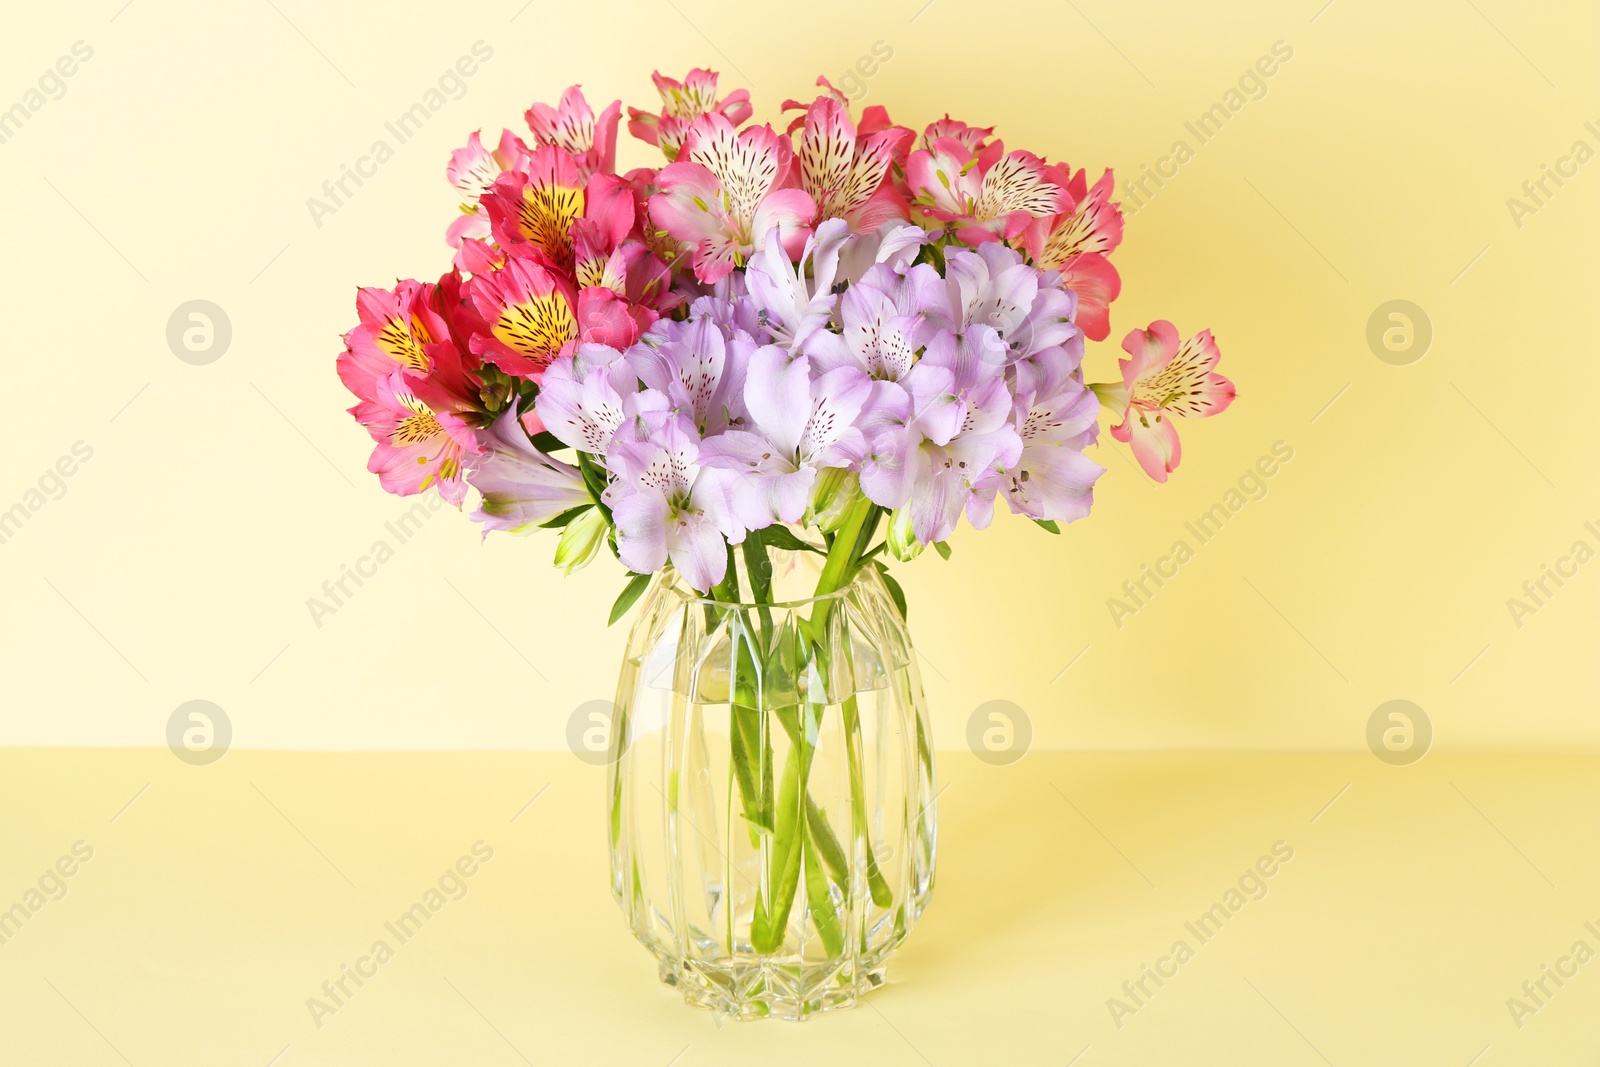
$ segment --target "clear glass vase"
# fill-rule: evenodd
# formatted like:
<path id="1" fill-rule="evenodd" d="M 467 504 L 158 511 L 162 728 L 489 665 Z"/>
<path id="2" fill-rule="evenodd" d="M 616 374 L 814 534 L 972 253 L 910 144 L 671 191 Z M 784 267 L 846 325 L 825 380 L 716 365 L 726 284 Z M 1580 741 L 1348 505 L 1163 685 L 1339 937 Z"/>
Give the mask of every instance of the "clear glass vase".
<path id="1" fill-rule="evenodd" d="M 636 936 L 656 955 L 662 981 L 680 989 L 686 1001 L 733 1017 L 798 1019 L 847 1006 L 884 981 L 886 961 L 925 909 L 934 880 L 935 830 L 932 744 L 914 654 L 903 618 L 874 566 L 866 566 L 833 594 L 815 598 L 817 556 L 775 551 L 769 581 L 738 585 L 767 592 L 762 602 L 726 602 L 697 595 L 667 569 L 646 594 L 621 669 L 611 743 L 608 802 L 612 889 Z"/>

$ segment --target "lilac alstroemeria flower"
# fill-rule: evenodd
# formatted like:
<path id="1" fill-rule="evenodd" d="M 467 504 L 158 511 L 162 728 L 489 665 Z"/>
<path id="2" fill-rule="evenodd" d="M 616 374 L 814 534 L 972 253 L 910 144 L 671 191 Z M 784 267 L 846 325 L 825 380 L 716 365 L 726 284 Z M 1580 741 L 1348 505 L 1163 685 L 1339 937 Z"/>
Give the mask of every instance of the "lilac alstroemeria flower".
<path id="1" fill-rule="evenodd" d="M 977 325 L 991 327 L 995 334 L 986 340 L 994 346 L 984 355 L 988 361 L 1004 365 L 1056 346 L 1074 345 L 1079 359 L 1082 353 L 1082 333 L 1071 320 L 1077 308 L 1076 295 L 1061 286 L 1060 275 L 1054 271 L 1044 275 L 1024 262 L 1018 253 L 994 241 L 974 250 L 955 249 L 946 256 L 947 315 L 949 328 L 962 333 Z"/>
<path id="2" fill-rule="evenodd" d="M 747 422 L 743 393 L 747 363 L 756 346 L 753 341 L 737 336 L 729 337 L 707 308 L 682 322 L 664 320 L 654 325 L 641 343 L 630 348 L 625 357 L 645 385 L 667 396 L 674 410 L 687 414 L 701 435 L 715 434 Z"/>
<path id="3" fill-rule="evenodd" d="M 936 368 L 948 372 L 949 392 L 932 398 L 916 415 L 918 428 L 938 445 L 946 444 L 959 434 L 984 434 L 999 429 L 1011 412 L 1012 398 L 1002 366 L 988 358 L 998 344 L 992 327 L 975 324 L 959 337 L 943 330 L 935 334 L 913 373 L 912 378 Z"/>
<path id="4" fill-rule="evenodd" d="M 481 508 L 471 516 L 483 525 L 483 536 L 494 530 L 513 530 L 547 520 L 590 501 L 579 469 L 545 455 L 533 446 L 512 405 L 477 436 L 482 453 L 473 457 L 465 479 L 482 494 Z"/>
<path id="5" fill-rule="evenodd" d="M 916 539 L 924 545 L 947 539 L 964 512 L 974 528 L 986 528 L 992 519 L 994 496 L 1001 484 L 1002 472 L 1017 463 L 1023 447 L 1014 428 L 1005 425 L 991 432 L 963 434 L 942 446 L 925 439 L 907 459 L 911 478 L 915 487 L 906 506 Z"/>
<path id="6" fill-rule="evenodd" d="M 935 328 L 930 312 L 943 322 L 946 292 L 945 283 L 931 264 L 918 264 L 901 273 L 882 263 L 869 269 L 859 282 L 849 287 L 840 300 L 839 310 L 842 332 L 817 335 L 810 352 L 821 368 L 853 364 L 875 380 L 902 381 L 912 372 L 919 350 L 927 343 Z"/>
<path id="7" fill-rule="evenodd" d="M 864 374 L 852 367 L 837 368 L 813 377 L 809 359 L 774 345 L 762 347 L 751 358 L 745 389 L 746 405 L 759 432 L 731 430 L 702 443 L 701 463 L 740 475 L 729 480 L 735 519 L 746 528 L 757 529 L 776 521 L 796 523 L 804 516 L 818 469 L 855 465 L 866 451 L 866 440 L 855 424 L 874 387 Z"/>
<path id="8" fill-rule="evenodd" d="M 660 569 L 669 560 L 695 590 L 708 591 L 722 580 L 726 572 L 728 531 L 722 489 L 699 465 L 700 444 L 692 426 L 682 415 L 670 417 L 645 439 L 617 439 L 606 458 L 615 478 L 603 495 L 613 512 L 619 557 L 634 573 L 647 574 Z"/>
<path id="9" fill-rule="evenodd" d="M 897 271 L 903 271 L 910 266 L 920 252 L 922 246 L 932 240 L 932 235 L 913 223 L 891 220 L 871 233 L 858 233 L 845 244 L 840 260 L 839 279 L 853 286 L 876 264 L 884 264 Z"/>
<path id="10" fill-rule="evenodd" d="M 1001 487 L 1011 511 L 1042 521 L 1068 522 L 1087 516 L 1093 501 L 1092 488 L 1104 468 L 1083 454 L 1082 449 L 1097 439 L 1099 399 L 1083 383 L 1079 374 L 1060 360 L 1053 368 L 1033 367 L 1018 375 L 1018 393 L 1013 417 L 1022 446 L 1018 460 L 1004 472 Z"/>
<path id="11" fill-rule="evenodd" d="M 547 368 L 535 404 L 535 410 L 546 429 L 565 444 L 592 455 L 603 455 L 613 434 L 625 417 L 625 398 L 631 397 L 637 389 L 637 379 L 633 369 L 618 349 L 596 344 L 585 344 L 574 355 L 559 357 Z"/>
<path id="12" fill-rule="evenodd" d="M 794 264 L 784 251 L 776 231 L 769 235 L 764 249 L 751 260 L 746 275 L 749 296 L 773 342 L 795 351 L 806 351 L 808 340 L 826 327 L 838 299 L 833 290 L 842 247 L 850 238 L 849 224 L 843 218 L 824 221 L 807 240 L 800 261 Z"/>

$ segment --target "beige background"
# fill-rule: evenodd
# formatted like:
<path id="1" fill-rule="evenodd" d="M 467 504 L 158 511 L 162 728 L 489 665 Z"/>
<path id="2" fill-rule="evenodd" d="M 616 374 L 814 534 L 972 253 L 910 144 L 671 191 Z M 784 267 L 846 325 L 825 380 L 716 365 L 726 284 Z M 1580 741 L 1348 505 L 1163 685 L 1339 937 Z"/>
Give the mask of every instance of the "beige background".
<path id="1" fill-rule="evenodd" d="M 1361 754 L 1034 753 L 1014 767 L 988 767 L 963 750 L 940 753 L 939 880 L 927 913 L 889 964 L 889 982 L 854 1010 L 801 1023 L 734 1023 L 688 1007 L 667 987 L 607 893 L 603 771 L 560 753 L 234 753 L 200 774 L 160 749 L 0 752 L 0 802 L 28 817 L 0 822 L 0 903 L 7 906 L 79 840 L 95 853 L 0 951 L 0 1060 L 32 1067 L 768 1067 L 966 1067 L 1002 1064 L 1023 1067 L 1592 1067 L 1600 1051 L 1600 961 L 1573 967 L 1574 941 L 1600 946 L 1600 900 L 1600 762 L 1591 757 L 1438 754 L 1401 771 Z M 403 945 L 385 929 L 480 841 L 494 856 Z M 1205 944 L 1188 929 L 1276 847 L 1294 852 Z M 328 1016 L 307 1005 L 384 938 L 395 954 Z M 1195 954 L 1128 1016 L 1107 1006 L 1147 967 L 1161 966 L 1179 939 Z M 1531 1014 L 1513 1015 L 1506 1002 L 1554 966 L 1578 972 Z"/>
<path id="2" fill-rule="evenodd" d="M 1593 6 L 1460 2 L 1206 5 L 822 3 L 789 10 L 698 0 L 625 5 L 341 5 L 108 2 L 18 8 L 1 43 L 4 107 L 81 39 L 94 54 L 0 151 L 10 388 L 0 507 L 11 506 L 80 439 L 94 455 L 0 552 L 6 691 L 0 741 L 16 744 L 160 745 L 167 716 L 184 699 L 212 699 L 233 719 L 236 745 L 298 748 L 560 748 L 569 710 L 609 693 L 623 634 L 603 624 L 620 576 L 608 560 L 569 581 L 549 568 L 550 537 L 480 539 L 466 518 L 442 511 L 320 629 L 306 604 L 408 507 L 363 472 L 368 446 L 332 369 L 357 285 L 438 275 L 454 199 L 441 174 L 447 154 L 475 127 L 519 126 L 523 108 L 580 81 L 592 99 L 650 103 L 649 72 L 709 64 L 752 90 L 762 119 L 823 72 L 837 78 L 881 40 L 894 56 L 865 81 L 865 100 L 916 126 L 944 112 L 997 125 L 1009 143 L 1132 178 L 1184 138 L 1197 152 L 1129 223 L 1113 337 L 1157 317 L 1216 332 L 1240 399 L 1224 417 L 1182 426 L 1185 462 L 1167 487 L 1149 486 L 1111 447 L 1095 515 L 1057 540 L 1004 516 L 988 533 L 958 532 L 951 563 L 930 556 L 902 569 L 941 745 L 961 745 L 970 711 L 996 698 L 1022 707 L 1043 747 L 1353 749 L 1381 701 L 1409 698 L 1431 715 L 1441 747 L 1562 746 L 1600 742 L 1595 661 L 1600 564 L 1588 565 L 1518 629 L 1506 601 L 1600 522 L 1589 401 L 1600 389 L 1591 339 L 1600 164 L 1587 165 L 1518 229 L 1505 202 L 1582 139 L 1600 149 Z M 1145 608 L 1118 628 L 1106 604 L 1280 440 L 1295 457 Z M 494 57 L 336 213 L 315 224 L 306 202 L 359 157 L 479 39 Z M 1381 363 L 1365 342 L 1369 315 L 1391 298 L 1415 301 L 1433 322 L 1432 350 L 1410 367 Z M 232 345 L 215 364 L 180 363 L 164 340 L 169 314 L 190 299 L 213 300 L 232 321 Z M 1294 54 L 1210 144 L 1184 130 L 1279 40 Z M 1091 378 L 1114 374 L 1115 343 L 1090 345 Z M 652 150 L 625 139 L 623 163 L 647 162 Z"/>
<path id="3" fill-rule="evenodd" d="M 1596 655 L 1600 562 L 1589 562 L 1519 629 L 1505 602 L 1581 539 L 1600 549 L 1592 422 L 1600 162 L 1588 162 L 1519 228 L 1505 202 L 1583 141 L 1600 149 L 1594 6 L 1461 0 L 1192 4 L 894 2 L 775 5 L 689 0 L 610 5 L 101 1 L 12 7 L 0 43 L 0 111 L 82 40 L 94 54 L 0 149 L 0 278 L 9 368 L 0 513 L 81 441 L 94 453 L 0 550 L 0 909 L 11 907 L 79 840 L 95 855 L 0 948 L 0 1063 L 60 1067 L 609 1064 L 1213 1064 L 1593 1067 L 1600 978 L 1592 962 L 1519 1028 L 1506 1003 L 1600 924 L 1596 762 Z M 916 126 L 947 110 L 1054 158 L 1137 177 L 1279 40 L 1295 55 L 1129 222 L 1114 336 L 1159 316 L 1217 333 L 1240 399 L 1224 417 L 1182 427 L 1186 459 L 1171 484 L 1155 488 L 1109 451 L 1096 515 L 1057 539 L 1010 520 L 903 569 L 941 752 L 939 885 L 927 915 L 865 1007 L 803 1026 L 724 1026 L 665 991 L 606 894 L 602 772 L 563 750 L 571 710 L 610 693 L 623 634 L 603 625 L 619 576 L 604 562 L 567 581 L 549 568 L 549 539 L 480 540 L 466 519 L 441 511 L 319 629 L 305 605 L 408 509 L 363 472 L 368 447 L 332 369 L 357 284 L 439 273 L 453 200 L 442 165 L 470 129 L 518 125 L 525 106 L 581 80 L 592 99 L 649 102 L 648 72 L 710 64 L 752 90 L 763 119 L 822 72 L 837 78 L 879 41 L 892 50 L 864 98 Z M 470 888 L 320 1029 L 305 1004 L 476 840 L 497 850 Z M 1106 1003 L 1280 839 L 1296 858 L 1138 1014 L 1116 1026 Z M 1105 605 L 1280 440 L 1295 459 L 1120 630 Z M 495 55 L 349 202 L 317 227 L 306 205 L 480 39 Z M 1368 716 L 1389 699 L 1415 700 L 1433 721 L 1436 750 L 1409 767 L 1386 766 L 1365 749 Z M 989 766 L 964 750 L 968 717 L 994 699 L 1026 709 L 1037 750 L 1012 766 Z M 191 698 L 226 708 L 236 751 L 196 768 L 163 747 L 169 715 Z M 164 336 L 173 309 L 200 298 L 226 309 L 233 343 L 209 366 L 180 362 Z M 1380 362 L 1365 338 L 1374 309 L 1401 298 L 1426 310 L 1433 347 L 1407 367 Z M 1113 373 L 1115 344 L 1090 346 L 1091 377 Z"/>

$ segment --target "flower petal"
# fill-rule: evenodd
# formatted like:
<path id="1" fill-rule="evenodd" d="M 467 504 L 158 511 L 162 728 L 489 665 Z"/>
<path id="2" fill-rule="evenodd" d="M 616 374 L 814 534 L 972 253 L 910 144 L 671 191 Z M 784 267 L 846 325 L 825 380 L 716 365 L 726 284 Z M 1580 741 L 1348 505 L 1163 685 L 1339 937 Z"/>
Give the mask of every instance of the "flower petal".
<path id="1" fill-rule="evenodd" d="M 1130 444 L 1135 457 L 1144 471 L 1155 481 L 1164 482 L 1181 461 L 1181 448 L 1176 428 L 1172 420 L 1158 411 L 1150 412 L 1135 406 L 1129 408 L 1123 423 L 1111 428 L 1114 439 Z"/>

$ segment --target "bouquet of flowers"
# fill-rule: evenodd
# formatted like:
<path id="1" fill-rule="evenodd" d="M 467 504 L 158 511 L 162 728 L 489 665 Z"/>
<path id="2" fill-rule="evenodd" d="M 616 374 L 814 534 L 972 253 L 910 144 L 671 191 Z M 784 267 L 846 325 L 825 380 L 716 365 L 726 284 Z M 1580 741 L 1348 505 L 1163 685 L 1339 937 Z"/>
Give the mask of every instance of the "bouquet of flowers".
<path id="1" fill-rule="evenodd" d="M 632 574 L 617 615 L 641 593 L 646 577 L 670 564 L 697 590 L 712 591 L 726 579 L 732 549 L 753 538 L 789 546 L 792 526 L 814 527 L 829 543 L 832 583 L 870 556 L 875 527 L 885 524 L 885 552 L 903 561 L 948 538 L 963 514 L 976 529 L 988 526 L 997 500 L 1051 530 L 1088 514 L 1101 467 L 1084 452 L 1096 441 L 1102 405 L 1147 475 L 1162 482 L 1181 459 L 1175 419 L 1220 413 L 1234 397 L 1209 330 L 1185 339 L 1164 320 L 1125 337 L 1120 382 L 1083 383 L 1084 338 L 1104 340 L 1121 280 L 1108 258 L 1124 235 L 1109 169 L 1095 182 L 946 115 L 917 134 L 870 106 L 854 121 L 844 96 L 829 85 L 812 103 L 785 102 L 796 114 L 785 131 L 751 123 L 747 91 L 717 97 L 717 74 L 694 69 L 682 82 L 656 75 L 662 110 L 629 109 L 629 132 L 662 148 L 665 166 L 614 173 L 620 101 L 595 114 L 578 87 L 525 113 L 531 139 L 504 130 L 491 150 L 475 132 L 446 167 L 463 212 L 447 229 L 455 263 L 437 282 L 362 289 L 337 368 L 375 445 L 369 467 L 387 491 L 406 496 L 433 488 L 455 506 L 475 487 L 484 531 L 559 528 L 556 562 L 570 573 L 609 548 Z"/>
<path id="2" fill-rule="evenodd" d="M 857 581 L 887 593 L 902 622 L 906 603 L 886 564 L 945 544 L 963 516 L 975 529 L 989 526 L 997 501 L 1050 531 L 1088 514 L 1102 466 L 1091 458 L 1101 407 L 1148 476 L 1163 482 L 1181 459 L 1175 419 L 1216 415 L 1234 399 L 1209 330 L 1186 339 L 1166 320 L 1127 333 L 1117 381 L 1084 383 L 1084 339 L 1105 340 L 1121 281 L 1109 258 L 1124 236 L 1111 170 L 1095 181 L 946 115 L 917 133 L 870 106 L 857 117 L 825 78 L 814 101 L 786 101 L 787 128 L 755 123 L 745 90 L 718 97 L 716 73 L 695 69 L 681 82 L 656 74 L 660 110 L 628 109 L 629 133 L 661 149 L 663 164 L 616 173 L 619 101 L 596 114 L 577 87 L 525 113 L 529 134 L 472 135 L 446 167 L 462 206 L 446 233 L 455 260 L 439 280 L 363 289 L 337 368 L 375 445 L 368 467 L 392 494 L 435 492 L 459 507 L 473 488 L 483 531 L 559 530 L 554 561 L 569 573 L 609 551 L 629 574 L 610 618 L 621 618 L 656 576 L 699 597 L 669 630 L 679 663 L 677 689 L 696 710 L 663 740 L 673 777 L 635 803 L 614 771 L 611 820 L 616 895 L 680 983 L 730 1011 L 804 1015 L 881 979 L 881 958 L 917 917 L 932 880 L 931 749 L 908 645 L 873 606 L 836 599 Z M 699 837 L 726 843 L 700 877 L 651 874 L 628 852 L 630 805 L 650 803 L 645 824 L 700 812 Z M 792 618 L 772 593 L 774 552 L 815 566 L 812 615 Z M 869 616 L 881 670 L 840 666 L 873 643 L 838 638 L 847 612 Z M 885 791 L 867 778 L 905 754 L 900 815 L 882 818 Z M 625 664 L 619 714 L 654 655 L 648 640 L 636 638 Z M 645 896 L 665 883 L 705 886 L 696 920 L 681 897 L 652 905 Z M 725 830 L 711 830 L 719 774 L 737 803 Z M 683 740 L 707 721 L 721 708 L 721 746 Z M 830 758 L 841 768 L 835 797 L 820 803 L 814 793 Z M 695 630 L 722 643 L 703 655 L 688 650 Z M 902 843 L 895 875 L 884 844 L 891 831 Z M 694 833 L 668 835 L 687 855 Z M 637 721 L 612 754 L 643 735 Z M 827 966 L 807 972 L 817 943 Z"/>

